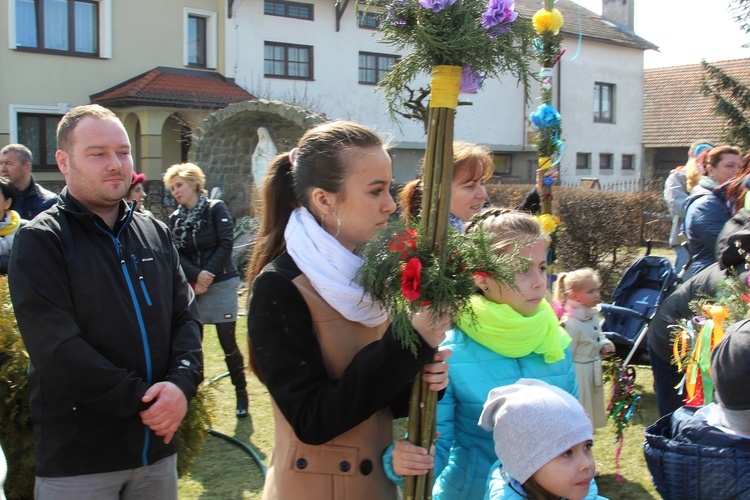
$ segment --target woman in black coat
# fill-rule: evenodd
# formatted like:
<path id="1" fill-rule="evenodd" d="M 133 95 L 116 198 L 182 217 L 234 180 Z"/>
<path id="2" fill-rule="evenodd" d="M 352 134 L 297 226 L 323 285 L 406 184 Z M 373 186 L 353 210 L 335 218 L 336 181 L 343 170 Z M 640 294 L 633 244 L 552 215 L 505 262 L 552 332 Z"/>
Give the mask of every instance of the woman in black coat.
<path id="1" fill-rule="evenodd" d="M 172 165 L 164 175 L 164 183 L 180 206 L 169 218 L 169 224 L 172 231 L 175 245 L 178 250 L 182 267 L 197 296 L 197 303 L 202 323 L 215 325 L 237 396 L 236 414 L 238 418 L 248 417 L 248 399 L 243 357 L 237 346 L 235 333 L 237 310 L 237 290 L 239 283 L 239 273 L 231 259 L 233 240 L 233 220 L 224 201 L 207 199 L 205 188 L 205 175 L 199 167 L 191 163 Z"/>

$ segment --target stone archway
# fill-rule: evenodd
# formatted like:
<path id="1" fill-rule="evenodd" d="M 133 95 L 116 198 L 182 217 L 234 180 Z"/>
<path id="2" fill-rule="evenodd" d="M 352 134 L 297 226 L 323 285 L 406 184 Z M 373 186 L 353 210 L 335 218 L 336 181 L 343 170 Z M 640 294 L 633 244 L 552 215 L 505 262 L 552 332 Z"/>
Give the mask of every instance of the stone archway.
<path id="1" fill-rule="evenodd" d="M 226 202 L 234 218 L 250 214 L 254 190 L 251 157 L 259 140 L 257 132 L 258 127 L 266 127 L 279 152 L 285 152 L 294 147 L 301 136 L 307 129 L 329 120 L 325 116 L 300 107 L 275 101 L 253 100 L 232 104 L 204 119 L 194 133 L 193 141 L 188 160 L 200 166 L 206 175 L 208 192 L 217 185 L 223 192 L 222 199 Z"/>
<path id="2" fill-rule="evenodd" d="M 179 113 L 173 113 L 165 120 L 162 126 L 161 137 L 162 158 L 163 168 L 165 169 L 174 164 L 178 164 L 186 161 L 182 154 L 182 138 L 187 127 L 185 121 Z"/>
<path id="3" fill-rule="evenodd" d="M 139 117 L 134 113 L 129 113 L 121 120 L 131 141 L 131 154 L 134 165 L 134 169 L 138 172 L 142 172 L 142 156 L 140 135 L 141 134 Z"/>

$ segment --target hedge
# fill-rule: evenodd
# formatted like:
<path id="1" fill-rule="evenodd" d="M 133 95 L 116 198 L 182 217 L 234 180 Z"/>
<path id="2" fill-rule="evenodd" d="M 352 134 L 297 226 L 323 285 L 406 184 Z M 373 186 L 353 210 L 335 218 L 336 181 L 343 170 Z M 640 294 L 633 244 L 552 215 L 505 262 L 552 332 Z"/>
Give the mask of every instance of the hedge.
<path id="1" fill-rule="evenodd" d="M 585 267 L 597 268 L 602 278 L 604 297 L 609 297 L 622 273 L 639 257 L 643 255 L 642 248 L 647 238 L 657 245 L 666 245 L 671 222 L 659 191 L 622 192 L 580 188 L 557 188 L 553 190 L 553 214 L 561 218 L 561 228 L 557 244 L 557 271 L 567 271 Z M 497 206 L 517 206 L 534 186 L 528 185 L 488 185 L 489 202 Z"/>

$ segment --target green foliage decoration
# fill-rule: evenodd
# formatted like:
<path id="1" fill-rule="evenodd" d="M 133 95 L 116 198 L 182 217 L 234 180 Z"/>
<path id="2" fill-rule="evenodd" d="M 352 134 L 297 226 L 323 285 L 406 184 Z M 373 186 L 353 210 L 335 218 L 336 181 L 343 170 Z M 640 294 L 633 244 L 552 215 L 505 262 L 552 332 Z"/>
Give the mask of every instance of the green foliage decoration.
<path id="1" fill-rule="evenodd" d="M 397 53 L 406 53 L 381 79 L 377 88 L 384 90 L 391 117 L 395 116 L 397 107 L 401 104 L 401 94 L 419 73 L 430 74 L 435 66 L 447 65 L 471 68 L 476 74 L 486 78 L 509 74 L 513 75 L 524 88 L 527 101 L 529 97 L 529 82 L 531 78 L 529 64 L 532 59 L 532 45 L 535 35 L 529 20 L 518 18 L 514 21 L 503 25 L 503 30 L 486 29 L 482 23 L 482 14 L 488 6 L 487 0 L 459 0 L 437 12 L 425 8 L 416 0 L 396 0 L 389 3 L 379 0 L 369 0 L 368 5 L 381 10 L 385 5 L 385 13 L 379 24 L 380 42 L 392 46 Z"/>
<path id="2" fill-rule="evenodd" d="M 190 403 L 187 414 L 180 426 L 179 431 L 180 446 L 178 456 L 178 472 L 180 478 L 188 472 L 202 452 L 204 444 L 214 417 L 215 399 L 211 388 L 204 383 L 198 389 L 197 393 Z"/>
<path id="3" fill-rule="evenodd" d="M 419 342 L 417 334 L 412 328 L 410 318 L 424 306 L 429 306 L 434 313 L 447 312 L 455 319 L 459 315 L 472 313 L 468 300 L 477 290 L 473 276 L 475 272 L 485 272 L 499 283 L 515 288 L 515 272 L 528 266 L 528 260 L 520 257 L 517 248 L 511 253 L 499 253 L 493 248 L 491 235 L 482 229 L 464 236 L 453 230 L 448 230 L 445 242 L 445 258 L 441 260 L 441 252 L 433 252 L 419 231 L 420 221 L 416 219 L 407 224 L 400 220 L 394 221 L 374 239 L 364 245 L 361 252 L 364 262 L 358 273 L 358 278 L 366 291 L 374 297 L 391 316 L 394 333 L 404 346 L 409 348 L 415 353 Z M 419 262 L 415 280 L 408 280 L 407 275 L 415 263 L 413 258 Z"/>
<path id="4" fill-rule="evenodd" d="M 13 311 L 6 276 L 0 276 L 0 440 L 8 465 L 8 473 L 5 485 L 7 499 L 33 498 L 34 474 L 34 443 L 29 404 L 29 394 L 27 382 L 27 374 L 29 363 L 29 358 L 20 335 Z"/>

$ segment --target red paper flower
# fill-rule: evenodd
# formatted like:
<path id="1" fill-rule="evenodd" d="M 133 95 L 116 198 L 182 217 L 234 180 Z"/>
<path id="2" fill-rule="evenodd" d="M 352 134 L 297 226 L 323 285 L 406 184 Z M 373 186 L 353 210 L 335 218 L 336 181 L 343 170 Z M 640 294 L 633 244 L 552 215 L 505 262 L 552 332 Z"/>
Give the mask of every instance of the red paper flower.
<path id="1" fill-rule="evenodd" d="M 479 271 L 473 271 L 473 276 L 475 277 L 490 278 L 490 274 L 485 271 L 477 270 Z"/>
<path id="2" fill-rule="evenodd" d="M 413 301 L 417 300 L 421 295 L 421 289 L 420 291 L 422 263 L 418 258 L 414 257 L 402 265 L 402 293 L 408 300 Z"/>
<path id="3" fill-rule="evenodd" d="M 746 294 L 741 296 L 741 300 L 746 302 L 750 303 L 750 295 Z"/>
<path id="4" fill-rule="evenodd" d="M 401 258 L 406 258 L 410 252 L 416 252 L 417 248 L 417 233 L 414 229 L 408 228 L 403 232 L 398 234 L 388 243 L 389 249 L 395 252 L 401 252 Z"/>

